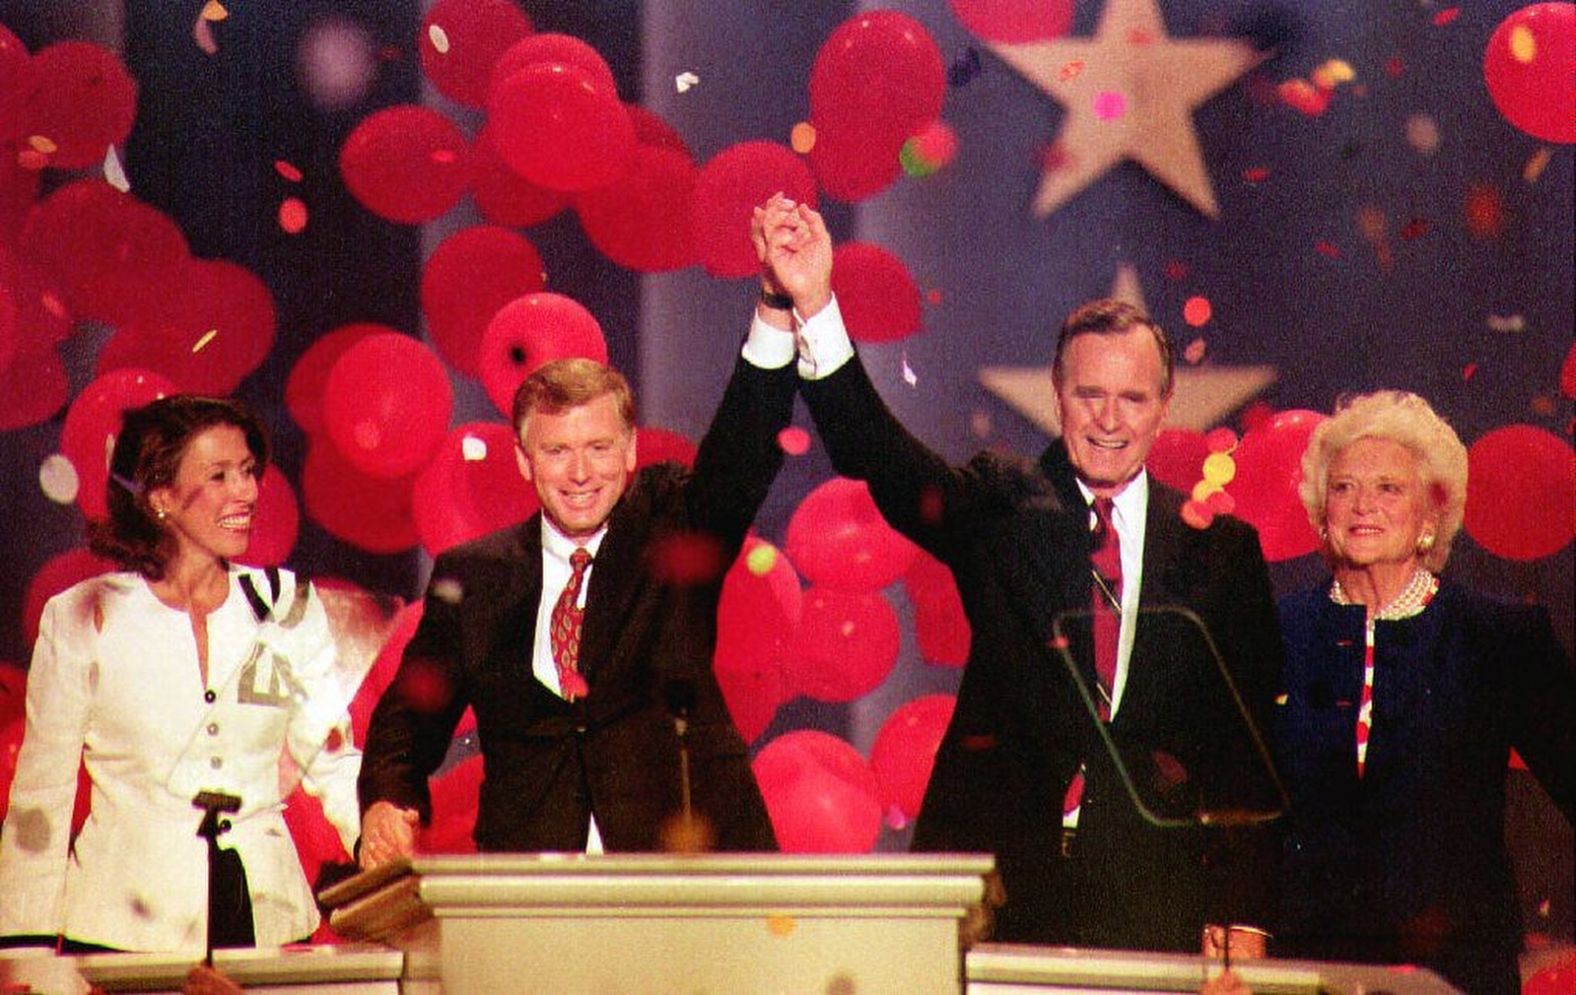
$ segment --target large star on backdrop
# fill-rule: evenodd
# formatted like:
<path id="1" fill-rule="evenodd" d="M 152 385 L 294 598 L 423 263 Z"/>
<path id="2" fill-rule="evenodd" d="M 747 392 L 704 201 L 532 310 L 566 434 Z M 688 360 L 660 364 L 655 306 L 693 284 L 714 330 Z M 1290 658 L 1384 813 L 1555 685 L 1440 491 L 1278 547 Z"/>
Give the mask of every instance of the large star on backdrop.
<path id="1" fill-rule="evenodd" d="M 1225 367 L 1179 365 L 1175 372 L 1174 390 L 1165 423 L 1166 427 L 1204 432 L 1276 381 L 1276 367 L 1265 365 Z M 1049 365 L 1037 367 L 984 366 L 977 373 L 980 384 L 1050 436 L 1060 435 L 1059 416 Z M 1108 296 L 1127 302 L 1148 314 L 1137 272 L 1129 263 L 1119 267 Z"/>
<path id="2" fill-rule="evenodd" d="M 1107 0 L 1094 35 L 1022 44 L 987 43 L 989 48 L 1027 79 L 1066 108 L 1066 117 L 1045 166 L 1033 206 L 1036 216 L 1046 216 L 1123 161 L 1130 158 L 1212 220 L 1219 211 L 1192 120 L 1192 111 L 1267 57 L 1242 40 L 1219 38 L 1169 38 L 1156 0 Z"/>

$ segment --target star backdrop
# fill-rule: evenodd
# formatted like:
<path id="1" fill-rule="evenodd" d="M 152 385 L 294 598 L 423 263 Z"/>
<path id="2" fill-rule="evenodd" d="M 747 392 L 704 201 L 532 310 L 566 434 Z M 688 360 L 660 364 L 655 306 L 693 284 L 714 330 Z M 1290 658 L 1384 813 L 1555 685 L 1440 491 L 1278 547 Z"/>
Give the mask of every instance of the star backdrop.
<path id="1" fill-rule="evenodd" d="M 287 388 L 315 345 L 355 322 L 430 341 L 453 398 L 436 427 L 454 437 L 453 466 L 476 466 L 481 424 L 501 422 L 483 366 L 457 361 L 427 307 L 424 264 L 451 236 L 490 221 L 530 242 L 498 236 L 456 272 L 483 273 L 460 303 L 547 290 L 584 306 L 638 391 L 642 424 L 696 440 L 710 418 L 750 313 L 752 282 L 730 269 L 738 249 L 693 238 L 682 203 L 708 184 L 741 142 L 773 142 L 740 172 L 818 200 L 840 245 L 839 294 L 896 322 L 861 346 L 878 387 L 910 430 L 956 461 L 987 445 L 1033 455 L 1053 429 L 1047 367 L 1059 318 L 1082 300 L 1109 293 L 1145 303 L 1184 355 L 1172 424 L 1185 488 L 1201 476 L 1203 430 L 1273 425 L 1275 412 L 1327 412 L 1341 393 L 1398 386 L 1427 396 L 1475 449 L 1473 484 L 1511 524 L 1505 541 L 1491 520 L 1459 542 L 1450 571 L 1479 590 L 1547 604 L 1571 646 L 1576 495 L 1572 464 L 1573 178 L 1571 138 L 1501 113 L 1484 72 L 1496 28 L 1526 5 L 1395 0 L 1088 0 L 1079 4 L 928 0 L 880 4 L 521 3 L 537 33 L 564 32 L 600 51 L 619 99 L 661 116 L 637 125 L 641 189 L 505 198 L 479 178 L 537 168 L 498 126 L 499 174 L 478 166 L 481 125 L 502 120 L 482 81 L 442 78 L 476 36 L 428 9 L 498 12 L 502 4 L 238 2 L 227 4 L 0 4 L 0 18 L 33 53 L 61 38 L 94 38 L 119 51 L 138 88 L 135 124 L 116 152 L 131 194 L 172 217 L 197 258 L 227 260 L 257 275 L 276 308 L 272 349 L 234 388 L 266 416 L 301 521 L 284 563 L 404 600 L 418 597 L 428 564 L 411 478 L 392 472 L 371 482 L 322 468 L 331 451 Z M 826 488 L 831 472 L 811 430 L 784 439 L 791 458 L 761 514 L 741 589 L 761 632 L 731 653 L 735 712 L 771 771 L 786 752 L 816 759 L 861 835 L 853 847 L 901 848 L 915 788 L 890 772 L 944 716 L 963 642 L 947 621 L 947 583 L 862 519 L 858 495 Z M 53 402 L 43 382 L 7 378 L 7 411 L 36 396 L 48 410 L 0 435 L 0 498 L 9 555 L 0 567 L 0 659 L 26 664 L 26 590 L 43 567 L 82 543 L 82 513 L 59 488 L 65 405 L 93 380 L 120 329 L 100 320 L 78 322 L 58 348 L 67 385 Z M 341 148 L 381 107 L 419 104 L 437 137 L 422 163 L 468 161 L 471 183 L 415 184 L 431 203 L 396 221 L 373 211 L 342 174 Z M 1511 796 L 1530 929 L 1571 934 L 1571 834 L 1523 774 Z M 815 525 L 848 523 L 896 571 L 856 598 L 816 577 Z M 806 632 L 873 634 L 842 657 L 873 662 L 860 674 L 802 651 Z M 1271 564 L 1282 591 L 1314 582 L 1323 566 L 1304 549 Z M 43 169 L 40 196 L 76 177 L 110 177 L 101 153 L 76 170 Z M 887 47 L 864 53 L 838 29 L 867 14 Z M 1537 57 L 1515 33 L 1500 39 L 1514 67 Z M 465 496 L 483 506 L 508 487 L 506 472 Z M 683 439 L 653 434 L 641 447 L 683 454 Z M 473 744 L 461 737 L 454 770 L 471 777 Z M 895 134 L 872 124 L 871 106 L 902 124 Z M 1576 100 L 1562 89 L 1546 101 L 1570 111 Z M 566 157 L 606 137 L 587 130 Z M 319 392 L 334 363 L 319 350 Z"/>

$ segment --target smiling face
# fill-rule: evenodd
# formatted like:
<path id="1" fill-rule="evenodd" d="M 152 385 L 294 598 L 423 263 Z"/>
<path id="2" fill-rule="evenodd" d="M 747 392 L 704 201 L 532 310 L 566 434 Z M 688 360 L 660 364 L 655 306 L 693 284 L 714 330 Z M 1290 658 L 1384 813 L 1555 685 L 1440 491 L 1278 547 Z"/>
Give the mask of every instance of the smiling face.
<path id="1" fill-rule="evenodd" d="M 1081 334 L 1066 343 L 1056 387 L 1062 434 L 1070 460 L 1079 478 L 1099 496 L 1112 497 L 1138 474 L 1165 418 L 1170 396 L 1164 392 L 1165 374 L 1160 351 L 1149 329 L 1137 326 L 1115 334 Z"/>
<path id="2" fill-rule="evenodd" d="M 1327 473 L 1325 516 L 1327 539 L 1335 563 L 1348 568 L 1363 568 L 1378 565 L 1414 566 L 1417 559 L 1417 544 L 1420 534 L 1437 532 L 1437 518 L 1428 501 L 1415 454 L 1404 445 L 1391 439 L 1368 437 L 1351 442 L 1331 459 Z"/>
<path id="3" fill-rule="evenodd" d="M 583 404 L 556 412 L 532 411 L 524 417 L 518 456 L 522 474 L 533 484 L 547 519 L 566 537 L 578 540 L 592 537 L 608 519 L 637 464 L 634 429 L 622 418 L 616 396 L 604 393 Z"/>
<path id="4" fill-rule="evenodd" d="M 259 463 L 247 444 L 245 433 L 236 425 L 216 424 L 193 435 L 183 449 L 173 481 L 169 485 L 153 489 L 148 495 L 152 510 L 165 513 L 161 523 L 175 543 L 175 558 L 203 557 L 227 560 L 244 554 L 248 545 L 259 488 Z"/>

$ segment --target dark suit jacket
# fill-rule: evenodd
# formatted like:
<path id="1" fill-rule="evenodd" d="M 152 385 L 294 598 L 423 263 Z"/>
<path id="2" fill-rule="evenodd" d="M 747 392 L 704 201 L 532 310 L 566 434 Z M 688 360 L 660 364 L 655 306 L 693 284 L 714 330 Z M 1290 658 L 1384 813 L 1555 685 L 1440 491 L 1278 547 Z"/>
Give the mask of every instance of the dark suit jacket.
<path id="1" fill-rule="evenodd" d="M 1088 610 L 1090 599 L 1088 513 L 1061 445 L 1052 446 L 1036 465 L 985 454 L 960 469 L 951 467 L 907 433 L 888 412 L 856 359 L 830 377 L 801 386 L 838 472 L 866 481 L 888 521 L 951 566 L 974 634 L 952 724 L 944 737 L 913 839 L 915 849 L 994 852 L 1008 897 L 996 920 L 998 940 L 1197 951 L 1204 921 L 1267 921 L 1276 841 L 1263 830 L 1210 840 L 1198 828 L 1157 828 L 1142 818 L 1103 748 L 1067 663 L 1050 645 L 1057 614 Z M 1161 815 L 1190 821 L 1196 809 L 1217 803 L 1262 768 L 1205 646 L 1176 615 L 1159 614 L 1139 621 L 1124 699 L 1109 729 L 1136 778 L 1140 796 Z M 1180 520 L 1181 495 L 1151 482 L 1140 605 L 1186 607 L 1205 621 L 1255 719 L 1267 722 L 1281 654 L 1267 572 L 1253 530 L 1225 516 L 1201 531 Z M 1059 857 L 1062 795 L 1082 760 L 1089 766 L 1074 857 Z M 1086 629 L 1071 617 L 1069 655 L 1089 688 L 1095 685 Z M 1260 794 L 1273 782 L 1259 775 Z"/>
<path id="2" fill-rule="evenodd" d="M 552 693 L 532 675 L 532 646 L 542 583 L 541 516 L 448 551 L 435 564 L 420 625 L 406 649 L 399 673 L 375 709 L 365 746 L 359 789 L 363 808 L 381 799 L 431 815 L 427 778 L 442 763 L 457 721 L 467 705 L 474 707 L 485 772 L 474 836 L 482 852 L 583 849 L 588 816 L 593 814 L 609 851 L 657 851 L 662 820 L 681 809 L 679 743 L 665 695 L 674 680 L 694 689 L 688 732 L 695 809 L 713 822 L 722 850 L 774 851 L 776 842 L 741 738 L 731 723 L 711 668 L 722 574 L 735 556 L 783 458 L 775 436 L 790 420 L 797 375 L 792 367 L 765 371 L 740 360 L 691 471 L 670 462 L 641 469 L 613 511 L 589 581 L 579 664 L 590 694 L 571 705 Z M 660 549 L 669 542 L 714 544 L 718 558 L 716 575 L 693 584 L 662 576 Z"/>
<path id="3" fill-rule="evenodd" d="M 1276 755 L 1294 801 L 1283 862 L 1285 880 L 1277 949 L 1291 956 L 1361 961 L 1425 963 L 1470 992 L 1517 992 L 1522 927 L 1504 837 L 1507 760 L 1514 746 L 1569 820 L 1576 797 L 1576 678 L 1542 608 L 1493 602 L 1446 581 L 1424 612 L 1410 619 L 1376 622 L 1372 726 L 1363 778 L 1356 775 L 1355 724 L 1364 668 L 1364 608 L 1332 603 L 1327 585 L 1288 597 L 1279 606 L 1286 640 L 1285 703 L 1277 712 Z"/>

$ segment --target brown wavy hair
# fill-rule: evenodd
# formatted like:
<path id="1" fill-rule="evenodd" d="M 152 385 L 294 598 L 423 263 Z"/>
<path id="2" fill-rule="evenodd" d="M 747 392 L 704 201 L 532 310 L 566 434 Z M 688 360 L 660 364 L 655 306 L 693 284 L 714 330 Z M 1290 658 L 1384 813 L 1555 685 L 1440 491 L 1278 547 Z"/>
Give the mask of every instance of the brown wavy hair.
<path id="1" fill-rule="evenodd" d="M 111 455 L 107 488 L 108 518 L 89 523 L 89 546 L 93 552 L 151 580 L 161 579 L 172 550 L 167 533 L 159 526 L 147 497 L 153 490 L 172 485 L 189 442 L 202 431 L 218 425 L 231 425 L 242 431 L 260 477 L 268 458 L 268 441 L 260 421 L 249 409 L 234 400 L 178 394 L 126 411 Z"/>

